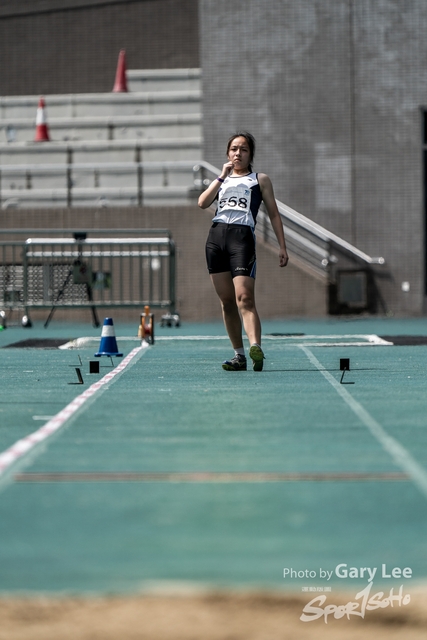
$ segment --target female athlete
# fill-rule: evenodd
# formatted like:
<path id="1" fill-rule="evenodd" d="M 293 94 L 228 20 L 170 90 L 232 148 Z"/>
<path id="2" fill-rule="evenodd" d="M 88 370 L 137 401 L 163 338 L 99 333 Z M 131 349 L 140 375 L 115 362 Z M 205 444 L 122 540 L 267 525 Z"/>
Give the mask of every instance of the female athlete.
<path id="1" fill-rule="evenodd" d="M 282 223 L 275 199 L 271 181 L 266 174 L 253 172 L 252 165 L 255 153 L 255 139 L 249 132 L 239 132 L 229 138 L 227 146 L 227 161 L 223 166 L 221 173 L 199 197 L 198 206 L 205 210 L 217 199 L 216 211 L 206 244 L 206 261 L 213 285 L 222 305 L 224 323 L 235 354 L 233 358 L 224 362 L 221 367 L 228 371 L 240 371 L 248 369 L 242 337 L 242 321 L 250 346 L 249 354 L 255 371 L 262 371 L 264 356 L 261 346 L 261 324 L 255 304 L 255 278 L 256 272 L 255 227 L 258 210 L 263 201 L 279 244 L 279 266 L 284 267 L 289 263 Z"/>

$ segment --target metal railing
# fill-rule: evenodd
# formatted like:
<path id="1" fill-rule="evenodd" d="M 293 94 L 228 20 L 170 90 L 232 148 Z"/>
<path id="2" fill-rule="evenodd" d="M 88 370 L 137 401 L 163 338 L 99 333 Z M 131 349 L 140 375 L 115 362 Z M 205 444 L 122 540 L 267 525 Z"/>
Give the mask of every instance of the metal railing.
<path id="1" fill-rule="evenodd" d="M 142 206 L 148 201 L 167 199 L 175 200 L 194 199 L 199 183 L 199 166 L 192 161 L 161 161 L 155 162 L 141 161 L 140 149 L 135 147 L 135 162 L 104 162 L 74 163 L 71 149 L 68 154 L 68 161 L 64 163 L 53 163 L 6 165 L 0 166 L 0 207 L 4 209 L 22 206 L 44 206 L 106 206 L 110 203 Z"/>
<path id="2" fill-rule="evenodd" d="M 29 318 L 31 309 L 51 309 L 46 326 L 56 308 L 89 308 L 92 312 L 94 326 L 98 326 L 97 308 L 143 308 L 146 304 L 153 308 L 167 309 L 170 313 L 175 312 L 175 246 L 169 232 L 164 230 L 88 231 L 70 232 L 70 237 L 64 237 L 66 232 L 56 230 L 39 232 L 11 230 L 0 234 L 31 236 L 21 240 L 0 240 L 0 307 L 6 310 L 20 310 Z M 88 238 L 89 233 L 95 236 Z"/>
<path id="3" fill-rule="evenodd" d="M 343 312 L 349 308 L 374 310 L 380 298 L 379 292 L 376 286 L 374 267 L 386 265 L 383 257 L 372 257 L 280 201 L 276 200 L 281 217 L 287 244 L 291 258 L 310 273 L 324 281 L 329 287 L 329 312 L 334 313 Z M 365 302 L 356 300 L 345 300 L 346 296 L 341 293 L 341 277 L 345 274 L 354 274 L 354 285 L 358 288 L 363 279 Z M 264 207 L 262 206 L 257 217 L 257 235 L 270 245 L 278 246 L 276 237 Z M 220 172 L 218 168 L 206 162 L 200 162 L 193 170 L 199 174 L 195 182 L 200 191 L 210 184 L 212 176 L 217 176 Z"/>
<path id="4" fill-rule="evenodd" d="M 303 215 L 281 202 L 276 200 L 283 224 L 288 246 L 293 254 L 297 256 L 318 274 L 326 276 L 331 265 L 336 265 L 339 260 L 345 259 L 356 266 L 384 265 L 385 261 L 383 257 L 372 257 Z M 207 187 L 211 181 L 210 175 L 217 176 L 221 170 L 206 162 L 201 162 L 193 168 L 199 174 L 194 183 L 202 189 Z M 270 244 L 277 244 L 276 238 L 264 208 L 262 206 L 258 219 L 257 229 L 263 239 Z"/>

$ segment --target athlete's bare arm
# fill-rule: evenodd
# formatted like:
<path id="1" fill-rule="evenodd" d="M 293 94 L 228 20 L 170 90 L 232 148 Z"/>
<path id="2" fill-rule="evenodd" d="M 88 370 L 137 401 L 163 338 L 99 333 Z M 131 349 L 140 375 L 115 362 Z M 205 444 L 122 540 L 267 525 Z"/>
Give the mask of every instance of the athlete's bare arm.
<path id="1" fill-rule="evenodd" d="M 209 185 L 209 186 L 200 196 L 198 200 L 198 206 L 203 209 L 208 208 L 214 201 L 217 195 L 222 183 L 216 179 Z M 219 177 L 223 180 L 226 179 L 233 169 L 233 162 L 228 162 L 223 165 L 221 173 Z"/>
<path id="2" fill-rule="evenodd" d="M 269 177 L 266 174 L 258 173 L 258 181 L 260 185 L 263 201 L 270 219 L 274 231 L 279 244 L 279 263 L 280 267 L 285 267 L 288 263 L 289 258 L 287 252 L 285 238 L 281 218 L 277 206 L 271 181 Z"/>

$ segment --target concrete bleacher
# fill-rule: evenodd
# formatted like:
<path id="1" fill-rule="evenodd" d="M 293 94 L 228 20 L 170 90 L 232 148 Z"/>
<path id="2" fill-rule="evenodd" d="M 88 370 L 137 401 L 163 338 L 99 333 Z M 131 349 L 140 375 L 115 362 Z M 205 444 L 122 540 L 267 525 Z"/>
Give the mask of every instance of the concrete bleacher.
<path id="1" fill-rule="evenodd" d="M 92 202 L 94 206 L 108 206 L 109 201 L 115 204 L 182 204 L 194 199 L 194 177 L 193 166 L 200 162 L 202 154 L 200 70 L 196 69 L 179 69 L 175 70 L 128 70 L 128 93 L 56 95 L 45 96 L 50 141 L 34 142 L 35 122 L 39 96 L 0 97 L 0 195 L 2 207 L 59 206 L 59 203 L 87 206 Z"/>
<path id="2" fill-rule="evenodd" d="M 169 137 L 173 138 L 181 136 L 184 128 L 187 136 L 193 138 L 198 138 L 200 134 L 200 113 L 188 114 L 167 114 L 134 116 L 109 116 L 66 118 L 54 118 L 49 121 L 50 136 L 53 141 L 105 140 L 137 140 Z M 9 124 L 0 120 L 0 130 L 1 142 L 30 142 L 34 136 L 35 121 L 33 117 L 16 119 Z"/>
<path id="3" fill-rule="evenodd" d="M 200 91 L 200 86 L 201 72 L 198 68 L 195 69 L 174 69 L 138 70 L 127 70 L 127 82 L 130 92 L 151 91 L 165 90 L 174 91 L 178 90 L 181 91 L 187 90 Z"/>

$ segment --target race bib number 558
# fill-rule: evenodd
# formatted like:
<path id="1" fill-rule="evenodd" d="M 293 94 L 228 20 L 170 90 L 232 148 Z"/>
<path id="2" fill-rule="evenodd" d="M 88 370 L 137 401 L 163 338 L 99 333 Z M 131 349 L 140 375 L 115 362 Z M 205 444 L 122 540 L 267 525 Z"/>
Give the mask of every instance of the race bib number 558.
<path id="1" fill-rule="evenodd" d="M 219 201 L 219 210 L 220 212 L 226 209 L 229 210 L 239 211 L 241 213 L 248 213 L 250 208 L 250 202 L 251 194 L 250 190 L 243 187 L 231 187 L 227 189 L 223 196 Z"/>

